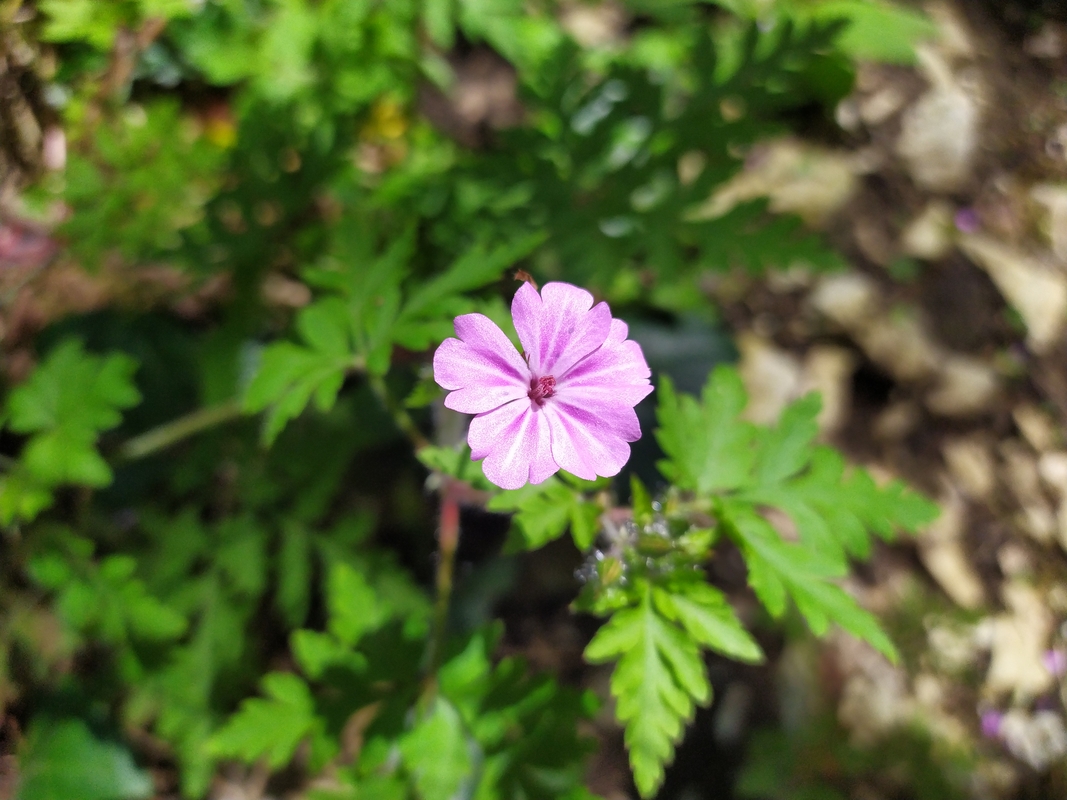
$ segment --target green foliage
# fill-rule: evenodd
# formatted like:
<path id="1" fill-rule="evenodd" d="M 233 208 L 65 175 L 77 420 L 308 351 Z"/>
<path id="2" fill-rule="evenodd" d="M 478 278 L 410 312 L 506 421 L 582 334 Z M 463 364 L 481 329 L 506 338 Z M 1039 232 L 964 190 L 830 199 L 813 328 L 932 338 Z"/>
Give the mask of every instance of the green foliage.
<path id="1" fill-rule="evenodd" d="M 323 722 L 315 713 L 313 699 L 306 683 L 297 676 L 287 673 L 269 673 L 262 679 L 262 688 L 267 699 L 246 699 L 239 711 L 211 739 L 209 748 L 212 755 L 254 761 L 263 758 L 271 768 L 277 769 L 287 764 L 302 741 L 311 740 L 312 765 L 320 766 L 333 755 L 336 746 L 333 740 L 325 734 Z"/>
<path id="2" fill-rule="evenodd" d="M 112 471 L 95 447 L 101 433 L 117 426 L 122 420 L 120 411 L 137 404 L 141 397 L 131 380 L 137 364 L 129 357 L 119 354 L 100 357 L 87 354 L 79 341 L 69 340 L 56 347 L 25 382 L 8 394 L 5 411 L 6 425 L 11 432 L 29 436 L 19 458 L 0 482 L 0 524 L 9 524 L 18 519 L 30 520 L 51 503 L 51 489 L 64 484 L 78 484 L 94 487 L 105 487 L 112 481 Z"/>
<path id="3" fill-rule="evenodd" d="M 533 86 L 528 99 L 536 125 L 507 132 L 502 150 L 486 159 L 471 177 L 483 202 L 455 210 L 482 227 L 487 216 L 501 220 L 493 224 L 542 225 L 550 232 L 551 260 L 567 265 L 570 277 L 608 289 L 619 282 L 619 273 L 653 264 L 660 289 L 653 297 L 689 297 L 693 270 L 784 267 L 801 260 L 821 269 L 841 266 L 840 258 L 790 219 L 771 219 L 762 203 L 750 203 L 716 219 L 700 219 L 694 212 L 719 184 L 741 168 L 740 147 L 775 131 L 774 115 L 809 98 L 805 76 L 840 29 L 836 24 L 815 23 L 802 27 L 785 24 L 766 34 L 751 26 L 739 44 L 739 55 L 727 65 L 707 31 L 691 30 L 678 69 L 684 89 L 621 60 L 593 83 L 580 69 L 576 52 L 562 47 L 543 73 L 552 77 L 544 86 Z M 698 165 L 695 175 L 682 180 L 678 168 L 683 157 Z M 745 110 L 738 116 L 722 113 L 723 103 L 734 103 Z"/>
<path id="4" fill-rule="evenodd" d="M 599 503 L 586 501 L 583 492 L 595 487 L 597 483 L 585 481 L 568 475 L 563 479 L 552 477 L 538 485 L 529 485 L 517 490 L 500 492 L 488 502 L 487 509 L 495 511 L 515 511 L 514 522 L 521 539 L 521 549 L 537 549 L 556 539 L 569 529 L 578 550 L 587 550 L 593 543 L 599 529 L 599 517 L 603 510 Z"/>
<path id="5" fill-rule="evenodd" d="M 923 40 L 933 38 L 937 31 L 936 25 L 925 15 L 910 8 L 876 0 L 774 0 L 770 3 L 759 0 L 712 0 L 717 4 L 743 17 L 754 19 L 766 19 L 769 12 L 799 21 L 816 20 L 843 20 L 848 22 L 834 44 L 846 54 L 854 58 L 892 63 L 912 63 L 915 59 L 915 45 Z"/>
<path id="6" fill-rule="evenodd" d="M 567 533 L 588 557 L 578 608 L 610 618 L 588 647 L 589 660 L 616 663 L 612 685 L 641 794 L 653 793 L 695 707 L 711 701 L 707 654 L 756 663 L 763 652 L 703 569 L 724 538 L 740 547 L 755 594 L 774 618 L 792 602 L 817 634 L 836 623 L 891 654 L 892 643 L 837 583 L 878 536 L 924 524 L 932 507 L 896 483 L 883 487 L 815 441 L 817 400 L 800 400 L 770 429 L 740 421 L 746 398 L 736 373 L 717 371 L 700 401 L 660 382 L 660 438 L 668 487 L 656 494 L 634 479 L 632 509 L 615 505 L 610 481 L 587 482 L 563 475 L 507 493 L 489 484 L 440 406 L 429 361 L 460 313 L 483 312 L 515 338 L 507 307 L 514 268 L 587 286 L 629 314 L 712 313 L 697 278 L 705 271 L 841 264 L 821 239 L 756 200 L 712 218 L 703 212 L 718 189 L 741 170 L 747 146 L 788 127 L 793 110 L 836 103 L 852 75 L 837 46 L 894 55 L 920 30 L 915 16 L 857 3 L 785 4 L 777 10 L 795 21 L 761 26 L 709 16 L 702 2 L 629 3 L 633 28 L 614 46 L 580 46 L 563 30 L 556 5 L 504 0 L 115 0 L 41 0 L 29 32 L 53 43 L 57 66 L 48 91 L 70 142 L 67 168 L 47 174 L 23 198 L 41 225 L 57 218 L 58 271 L 44 262 L 14 273 L 10 356 L 36 350 L 48 354 L 24 381 L 4 388 L 0 520 L 5 530 L 0 695 L 30 732 L 19 748 L 24 798 L 137 798 L 153 788 L 135 764 L 146 755 L 191 798 L 207 796 L 222 759 L 283 768 L 314 799 L 591 800 L 582 780 L 590 745 L 578 731 L 596 712 L 596 699 L 500 655 L 500 631 L 487 618 L 432 603 L 434 489 L 513 518 L 511 551 L 539 548 Z M 496 94 L 514 75 L 523 110 L 498 129 Z M 49 716 L 42 699 L 70 692 L 100 714 Z M 773 507 L 793 526 L 779 531 L 765 512 Z M 492 95 L 488 120 L 469 100 Z M 136 434 L 135 447 L 111 447 L 113 437 Z"/>
<path id="7" fill-rule="evenodd" d="M 47 41 L 60 42 L 74 42 L 83 41 L 101 50 L 105 50 L 111 47 L 120 28 L 135 28 L 145 20 L 154 17 L 168 19 L 192 14 L 192 8 L 188 0 L 112 0 L 108 2 L 97 2 L 93 0 L 41 0 L 38 4 L 42 13 L 48 18 L 41 36 Z"/>
<path id="8" fill-rule="evenodd" d="M 898 481 L 880 489 L 860 468 L 846 474 L 841 457 L 829 448 L 813 446 L 819 402 L 816 397 L 804 398 L 786 409 L 776 427 L 762 430 L 738 418 L 747 401 L 737 372 L 721 366 L 710 376 L 699 403 L 695 398 L 676 395 L 668 379 L 661 386 L 658 439 L 668 457 L 660 467 L 676 486 L 709 498 L 715 511 L 744 554 L 749 570 L 749 581 L 768 611 L 776 618 L 785 612 L 786 595 L 791 596 L 815 633 L 823 633 L 833 621 L 894 658 L 896 652 L 872 616 L 829 580 L 847 574 L 848 556 L 867 556 L 870 531 L 888 539 L 897 528 L 912 531 L 936 517 L 936 507 L 920 496 L 907 492 Z M 788 516 L 798 533 L 798 542 L 784 540 L 759 509 L 778 508 Z"/>
<path id="9" fill-rule="evenodd" d="M 452 335 L 452 318 L 475 308 L 466 294 L 498 279 L 505 267 L 529 252 L 538 243 L 538 237 L 525 237 L 513 243 L 492 248 L 481 246 L 469 250 L 433 279 L 405 292 L 402 287 L 410 269 L 413 241 L 409 235 L 400 236 L 381 253 L 366 232 L 351 223 L 337 233 L 335 248 L 319 266 L 306 272 L 307 280 L 328 294 L 300 311 L 294 324 L 302 343 L 278 342 L 265 348 L 261 363 L 245 395 L 245 409 L 254 413 L 269 408 L 263 431 L 264 442 L 271 443 L 289 420 L 295 418 L 312 400 L 320 413 L 331 409 L 348 371 L 356 369 L 379 377 L 388 371 L 394 345 L 421 351 Z"/>
<path id="10" fill-rule="evenodd" d="M 662 782 L 664 765 L 673 759 L 674 745 L 681 737 L 685 723 L 691 718 L 695 704 L 709 704 L 712 694 L 699 648 L 706 647 L 751 663 L 763 659 L 760 648 L 743 627 L 720 592 L 698 579 L 694 580 L 678 575 L 665 581 L 658 575 L 637 580 L 627 592 L 627 606 L 614 612 L 586 648 L 585 657 L 593 663 L 617 662 L 611 678 L 611 693 L 617 698 L 616 715 L 625 726 L 625 739 L 636 784 L 643 797 L 651 796 Z"/>
<path id="11" fill-rule="evenodd" d="M 143 582 L 134 575 L 137 565 L 135 559 L 125 555 L 110 555 L 97 563 L 91 562 L 92 543 L 83 539 L 65 537 L 64 546 L 40 555 L 28 562 L 28 571 L 38 585 L 56 593 L 55 606 L 57 613 L 71 629 L 110 643 L 123 643 L 129 641 L 163 641 L 175 639 L 183 634 L 186 628 L 186 618 L 149 594 Z"/>
<path id="12" fill-rule="evenodd" d="M 144 106 L 130 106 L 121 117 L 94 128 L 91 146 L 85 153 L 75 151 L 69 160 L 62 198 L 74 211 L 62 228 L 73 254 L 88 268 L 97 268 L 115 251 L 127 262 L 141 262 L 163 257 L 180 257 L 180 248 L 189 236 L 201 236 L 205 207 L 219 188 L 224 151 L 210 141 L 200 124 L 182 113 L 176 101 L 160 100 Z M 95 7 L 107 7 L 110 3 L 91 3 Z"/>
<path id="13" fill-rule="evenodd" d="M 24 749 L 19 758 L 19 797 L 25 800 L 138 800 L 152 796 L 152 778 L 137 767 L 129 750 L 119 742 L 98 736 L 83 719 L 41 716 L 34 719 L 28 731 Z"/>

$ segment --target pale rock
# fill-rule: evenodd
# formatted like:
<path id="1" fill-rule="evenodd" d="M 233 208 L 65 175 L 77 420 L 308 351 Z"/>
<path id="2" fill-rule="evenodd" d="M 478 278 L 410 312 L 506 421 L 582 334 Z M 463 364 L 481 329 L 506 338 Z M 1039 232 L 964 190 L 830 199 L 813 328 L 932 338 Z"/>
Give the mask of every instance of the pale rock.
<path id="1" fill-rule="evenodd" d="M 1040 544 L 1048 544 L 1052 542 L 1056 529 L 1056 519 L 1052 509 L 1042 489 L 1037 460 L 1020 440 L 1014 439 L 1003 443 L 1000 448 L 1003 461 L 1002 476 L 1004 481 L 1012 491 L 1023 512 L 1021 520 L 1025 531 Z"/>
<path id="2" fill-rule="evenodd" d="M 1043 452 L 1038 461 L 1038 472 L 1045 484 L 1054 489 L 1059 497 L 1067 497 L 1067 452 L 1063 451 Z"/>
<path id="3" fill-rule="evenodd" d="M 1047 184 L 1041 184 L 1032 188 L 1030 193 L 1031 199 L 1045 210 L 1045 217 L 1042 221 L 1042 227 L 1053 252 L 1059 260 L 1062 266 L 1067 267 L 1067 186 Z"/>
<path id="4" fill-rule="evenodd" d="M 768 142 L 753 153 L 746 168 L 718 189 L 708 201 L 693 213 L 693 219 L 713 219 L 722 216 L 741 203 L 764 197 L 769 198 L 771 211 L 796 214 L 812 227 L 819 227 L 848 202 L 858 185 L 855 168 L 851 156 L 842 151 L 829 150 L 788 138 Z"/>
<path id="5" fill-rule="evenodd" d="M 838 719 L 850 732 L 853 743 L 861 746 L 874 744 L 888 732 L 908 722 L 914 714 L 915 704 L 908 691 L 906 674 L 865 643 L 851 637 L 834 635 L 831 640 L 840 672 L 847 677 L 838 706 Z"/>
<path id="6" fill-rule="evenodd" d="M 1047 649 L 1053 623 L 1043 599 L 1033 587 L 1017 580 L 1003 586 L 1002 593 L 1008 612 L 996 615 L 989 621 L 988 634 L 990 641 L 991 659 L 984 683 L 984 690 L 990 697 L 1010 692 L 1016 704 L 1024 704 L 1053 687 L 1054 679 L 1043 663 L 1043 655 Z"/>
<path id="7" fill-rule="evenodd" d="M 1057 425 L 1048 414 L 1032 404 L 1022 404 L 1015 407 L 1012 412 L 1013 419 L 1026 440 L 1037 452 L 1042 453 L 1054 448 L 1060 438 Z"/>
<path id="8" fill-rule="evenodd" d="M 936 200 L 930 202 L 920 214 L 906 226 L 901 235 L 900 244 L 904 253 L 913 257 L 931 261 L 939 260 L 950 252 L 954 244 L 955 233 L 952 207 L 944 201 Z"/>
<path id="9" fill-rule="evenodd" d="M 875 419 L 873 427 L 873 434 L 878 439 L 886 441 L 894 441 L 902 439 L 914 431 L 921 421 L 921 411 L 917 404 L 909 400 L 901 400 L 886 407 Z"/>
<path id="10" fill-rule="evenodd" d="M 921 52 L 935 46 L 938 52 L 951 59 L 968 60 L 975 58 L 976 50 L 971 31 L 955 6 L 944 2 L 929 2 L 924 9 L 930 18 L 937 24 L 938 32 L 936 44 L 921 44 L 917 47 Z"/>
<path id="11" fill-rule="evenodd" d="M 1067 551 L 1067 497 L 1064 497 L 1060 502 L 1057 509 L 1055 535 L 1057 542 L 1064 551 Z"/>
<path id="12" fill-rule="evenodd" d="M 1036 58 L 1055 60 L 1067 55 L 1067 27 L 1055 24 L 1047 20 L 1038 31 L 1027 38 L 1024 43 L 1024 51 L 1029 55 Z"/>
<path id="13" fill-rule="evenodd" d="M 858 133 L 862 125 L 862 119 L 857 99 L 853 97 L 847 97 L 838 104 L 835 110 L 835 120 L 840 127 L 844 130 L 851 133 Z"/>
<path id="14" fill-rule="evenodd" d="M 977 609 L 984 601 L 984 591 L 981 581 L 967 557 L 962 542 L 962 537 L 966 516 L 966 506 L 961 496 L 955 490 L 949 489 L 940 500 L 941 514 L 920 536 L 918 542 L 920 559 L 937 582 L 950 598 L 960 606 L 967 609 Z"/>
<path id="15" fill-rule="evenodd" d="M 1039 711 L 1031 715 L 1020 709 L 1013 709 L 1006 713 L 1000 727 L 1000 734 L 1009 752 L 1038 772 L 1042 772 L 1067 755 L 1067 733 L 1062 716 L 1056 712 L 1047 710 Z"/>
<path id="16" fill-rule="evenodd" d="M 899 111 L 904 106 L 906 98 L 900 87 L 895 84 L 889 84 L 861 100 L 858 107 L 859 118 L 867 125 L 872 127 L 879 125 L 887 120 Z"/>
<path id="17" fill-rule="evenodd" d="M 978 100 L 972 92 L 964 89 L 940 57 L 931 50 L 920 51 L 920 63 L 933 86 L 902 115 L 901 133 L 896 146 L 897 153 L 902 158 L 909 173 L 919 186 L 935 192 L 951 192 L 962 188 L 972 175 L 973 163 L 978 150 L 981 116 Z"/>
<path id="18" fill-rule="evenodd" d="M 997 554 L 997 562 L 1003 574 L 1009 578 L 1022 578 L 1033 574 L 1033 564 L 1029 552 L 1023 547 L 1013 542 L 1009 542 L 998 549 Z"/>
<path id="19" fill-rule="evenodd" d="M 851 404 L 851 378 L 856 366 L 856 358 L 853 352 L 845 348 L 831 345 L 815 345 L 804 355 L 803 376 L 800 389 L 801 395 L 811 391 L 819 392 L 823 404 L 817 419 L 820 431 L 826 435 L 839 429 L 845 421 Z"/>
<path id="20" fill-rule="evenodd" d="M 964 234 L 959 237 L 959 245 L 966 255 L 988 274 L 1004 297 L 1021 315 L 1028 331 L 1027 344 L 1037 353 L 1044 353 L 1061 338 L 1067 319 L 1067 275 L 1032 256 L 980 234 Z"/>
<path id="21" fill-rule="evenodd" d="M 978 359 L 967 356 L 951 356 L 946 358 L 939 371 L 935 388 L 925 397 L 928 408 L 938 414 L 945 416 L 960 417 L 976 415 L 987 411 L 1000 392 L 1000 381 L 993 369 Z"/>
<path id="22" fill-rule="evenodd" d="M 927 643 L 936 668 L 948 673 L 960 673 L 972 667 L 976 662 L 978 654 L 973 628 L 967 626 L 957 627 L 947 623 L 931 626 L 927 633 Z"/>
<path id="23" fill-rule="evenodd" d="M 925 326 L 914 313 L 902 312 L 876 317 L 865 321 L 863 327 L 852 331 L 869 357 L 897 379 L 907 381 L 919 380 L 935 373 L 944 358 L 944 353 L 930 335 Z"/>
<path id="24" fill-rule="evenodd" d="M 829 276 L 820 282 L 810 297 L 810 302 L 816 310 L 846 330 L 862 325 L 879 310 L 878 286 L 872 279 L 860 273 L 851 272 Z"/>
<path id="25" fill-rule="evenodd" d="M 942 453 L 951 474 L 964 493 L 975 499 L 988 499 L 992 493 L 995 486 L 995 465 L 988 443 L 976 437 L 948 439 L 942 447 Z"/>
<path id="26" fill-rule="evenodd" d="M 584 48 L 603 48 L 619 44 L 623 38 L 628 20 L 628 16 L 624 8 L 616 2 L 603 2 L 593 5 L 585 3 L 574 2 L 564 5 L 559 15 L 561 26 Z"/>
<path id="27" fill-rule="evenodd" d="M 744 411 L 744 418 L 759 424 L 773 424 L 786 406 L 800 395 L 802 369 L 800 361 L 793 355 L 777 347 L 771 342 L 753 333 L 744 333 L 739 337 L 738 346 L 740 353 L 739 371 L 749 396 L 749 402 Z"/>
<path id="28" fill-rule="evenodd" d="M 1067 452 L 1057 451 L 1043 453 L 1038 462 L 1038 472 L 1045 484 L 1053 490 L 1059 501 L 1056 516 L 1055 537 L 1062 548 L 1067 551 Z"/>

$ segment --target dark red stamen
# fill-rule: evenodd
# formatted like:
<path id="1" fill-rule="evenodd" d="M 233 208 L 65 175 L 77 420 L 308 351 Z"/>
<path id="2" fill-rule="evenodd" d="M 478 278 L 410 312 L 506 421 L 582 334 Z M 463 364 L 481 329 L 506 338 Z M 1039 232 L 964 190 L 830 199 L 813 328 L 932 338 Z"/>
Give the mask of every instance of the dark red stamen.
<path id="1" fill-rule="evenodd" d="M 543 376 L 545 377 L 531 379 L 528 395 L 533 402 L 538 406 L 543 406 L 546 398 L 552 397 L 555 393 L 556 379 L 552 376 Z"/>

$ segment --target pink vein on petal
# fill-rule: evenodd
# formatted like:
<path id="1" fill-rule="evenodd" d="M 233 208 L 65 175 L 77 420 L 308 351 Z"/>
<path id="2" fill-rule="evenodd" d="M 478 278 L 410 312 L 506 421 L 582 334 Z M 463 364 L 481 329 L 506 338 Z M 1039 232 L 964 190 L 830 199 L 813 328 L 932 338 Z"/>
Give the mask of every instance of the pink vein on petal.
<path id="1" fill-rule="evenodd" d="M 504 489 L 517 489 L 529 482 L 540 483 L 559 469 L 552 457 L 550 431 L 544 414 L 534 410 L 529 400 L 524 398 L 509 403 L 494 410 L 477 416 L 471 422 L 467 438 L 472 450 L 472 461 L 484 458 L 483 471 L 489 480 Z"/>
<path id="2" fill-rule="evenodd" d="M 548 417 L 551 434 L 552 457 L 559 467 L 583 479 L 594 480 L 598 475 L 608 477 L 618 474 L 630 456 L 630 445 L 608 424 L 603 423 L 591 412 L 563 403 L 556 403 L 549 407 Z"/>
<path id="3" fill-rule="evenodd" d="M 611 332 L 604 344 L 557 380 L 557 393 L 561 399 L 573 405 L 586 409 L 616 407 L 634 407 L 654 389 L 648 381 L 650 372 L 639 345 L 626 339 L 628 332 L 626 324 L 619 320 L 612 320 Z M 640 436 L 639 432 L 630 441 L 636 440 Z"/>
<path id="4" fill-rule="evenodd" d="M 611 324 L 610 310 L 605 302 L 593 306 L 593 297 L 588 291 L 563 283 L 552 282 L 543 286 L 539 299 L 536 292 L 528 283 L 519 289 L 513 301 L 513 317 L 531 369 L 535 375 L 559 375 L 602 345 L 610 332 Z"/>
<path id="5" fill-rule="evenodd" d="M 479 413 L 488 411 L 510 401 L 524 396 L 528 390 L 529 370 L 510 341 L 492 321 L 480 314 L 468 314 L 456 318 L 455 327 L 460 339 L 446 339 L 434 354 L 434 378 L 442 387 L 452 391 L 445 399 L 446 407 L 465 413 Z"/>

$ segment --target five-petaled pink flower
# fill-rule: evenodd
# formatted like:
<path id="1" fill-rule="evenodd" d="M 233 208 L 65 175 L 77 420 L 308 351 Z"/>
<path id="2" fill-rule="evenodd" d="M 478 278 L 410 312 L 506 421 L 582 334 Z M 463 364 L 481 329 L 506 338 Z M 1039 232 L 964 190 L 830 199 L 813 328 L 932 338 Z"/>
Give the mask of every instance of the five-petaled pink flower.
<path id="1" fill-rule="evenodd" d="M 513 297 L 512 317 L 525 354 L 521 355 L 498 326 L 482 314 L 467 314 L 455 318 L 456 339 L 446 339 L 434 354 L 434 380 L 449 392 L 444 402 L 449 409 L 476 415 L 470 424 L 468 438 L 473 460 L 483 459 L 485 477 L 505 490 L 540 483 L 561 468 L 584 479 L 617 475 L 629 458 L 629 443 L 640 438 L 641 433 L 634 406 L 651 392 L 650 372 L 638 343 L 628 340 L 626 323 L 612 318 L 606 302 L 594 306 L 592 294 L 569 283 L 547 283 L 540 292 L 525 282 Z"/>

